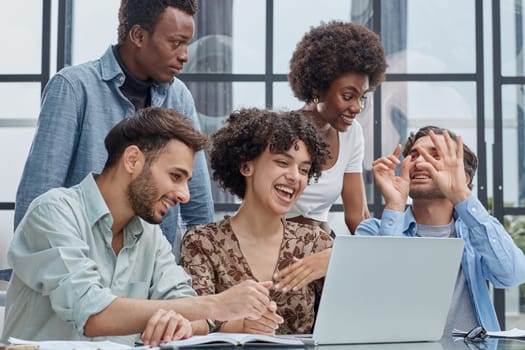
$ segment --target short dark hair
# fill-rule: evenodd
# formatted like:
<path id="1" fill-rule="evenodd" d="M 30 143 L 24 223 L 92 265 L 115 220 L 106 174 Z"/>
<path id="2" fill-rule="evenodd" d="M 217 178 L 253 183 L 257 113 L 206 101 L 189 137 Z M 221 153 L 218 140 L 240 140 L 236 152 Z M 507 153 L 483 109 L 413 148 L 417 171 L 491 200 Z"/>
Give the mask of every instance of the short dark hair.
<path id="1" fill-rule="evenodd" d="M 115 165 L 127 147 L 131 145 L 136 145 L 145 155 L 147 163 L 152 163 L 170 140 L 176 139 L 180 141 L 196 152 L 201 150 L 207 145 L 207 137 L 195 129 L 190 119 L 171 109 L 150 107 L 138 111 L 134 115 L 124 119 L 114 126 L 109 132 L 105 139 L 105 146 L 108 153 L 108 157 L 104 169 L 109 168 Z"/>
<path id="2" fill-rule="evenodd" d="M 429 136 L 430 131 L 433 131 L 435 134 L 442 135 L 446 130 L 450 136 L 454 140 L 458 139 L 455 133 L 447 129 L 431 125 L 420 128 L 417 132 L 411 132 L 410 136 L 405 144 L 403 151 L 403 156 L 407 157 L 411 151 L 415 143 L 418 139 L 422 137 Z M 463 144 L 464 156 L 464 166 L 465 172 L 469 175 L 470 179 L 468 186 L 471 190 L 473 186 L 472 182 L 476 172 L 478 165 L 478 159 L 474 152 L 465 144 Z"/>
<path id="3" fill-rule="evenodd" d="M 271 153 L 279 153 L 287 151 L 300 140 L 304 142 L 311 159 L 312 163 L 308 176 L 309 181 L 313 176 L 316 180 L 321 174 L 322 167 L 328 158 L 328 145 L 321 139 L 315 126 L 298 112 L 288 111 L 279 112 L 266 109 L 249 108 L 236 111 L 230 114 L 225 125 L 212 134 L 211 139 L 209 157 L 214 180 L 218 182 L 222 188 L 239 197 L 244 198 L 246 187 L 245 177 L 240 173 L 240 167 L 244 163 L 255 159 L 265 151 L 268 145 Z"/>
<path id="4" fill-rule="evenodd" d="M 369 85 L 372 90 L 384 80 L 387 65 L 384 50 L 378 35 L 363 26 L 358 24 L 338 21 L 331 21 L 312 28 L 301 40 L 297 45 L 290 62 L 290 71 L 288 75 L 288 80 L 295 95 L 299 99 L 308 103 L 325 94 L 333 81 L 348 73 L 353 72 L 366 74 L 369 78 Z"/>
<path id="5" fill-rule="evenodd" d="M 121 3 L 118 16 L 119 20 L 118 31 L 118 44 L 123 44 L 131 29 L 135 25 L 140 25 L 141 27 L 149 32 L 153 32 L 157 23 L 167 7 L 174 7 L 186 13 L 191 16 L 194 16 L 198 9 L 198 5 L 197 0 L 121 0 Z"/>

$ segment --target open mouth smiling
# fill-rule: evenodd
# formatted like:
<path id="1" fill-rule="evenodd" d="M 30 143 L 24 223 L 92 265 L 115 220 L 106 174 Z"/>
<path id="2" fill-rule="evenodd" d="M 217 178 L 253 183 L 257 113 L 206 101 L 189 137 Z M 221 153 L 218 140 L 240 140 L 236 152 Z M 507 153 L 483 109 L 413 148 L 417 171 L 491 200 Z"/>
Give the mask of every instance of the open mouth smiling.
<path id="1" fill-rule="evenodd" d="M 295 193 L 295 190 L 289 187 L 282 185 L 277 185 L 276 184 L 275 189 L 286 196 L 291 199 L 292 198 L 294 193 Z"/>
<path id="2" fill-rule="evenodd" d="M 355 115 L 348 116 L 343 114 L 342 113 L 341 117 L 345 123 L 349 124 L 353 124 L 352 123 L 355 118 Z"/>

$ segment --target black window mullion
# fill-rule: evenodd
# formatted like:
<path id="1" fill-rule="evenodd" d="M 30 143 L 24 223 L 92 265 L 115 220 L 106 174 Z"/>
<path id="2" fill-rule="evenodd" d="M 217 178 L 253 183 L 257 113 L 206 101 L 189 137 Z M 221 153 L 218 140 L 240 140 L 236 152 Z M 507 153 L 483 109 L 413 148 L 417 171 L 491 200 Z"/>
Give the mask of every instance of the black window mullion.
<path id="1" fill-rule="evenodd" d="M 492 0 L 492 18 L 493 26 L 492 30 L 493 36 L 493 76 L 494 84 L 493 88 L 494 116 L 494 130 L 493 159 L 493 215 L 501 222 L 503 222 L 503 175 L 502 171 L 503 167 L 502 150 L 502 97 L 501 52 L 501 45 L 500 41 L 501 35 L 500 10 L 500 0 Z M 494 305 L 501 329 L 505 329 L 505 291 L 501 289 L 494 289 Z"/>
<path id="2" fill-rule="evenodd" d="M 266 47 L 265 64 L 265 105 L 269 108 L 273 108 L 273 35 L 274 13 L 274 4 L 273 0 L 266 0 L 266 34 L 265 43 Z"/>
<path id="3" fill-rule="evenodd" d="M 42 28 L 42 37 L 41 60 L 41 90 L 42 92 L 50 77 L 50 54 L 51 32 L 51 0 L 44 0 L 43 3 Z"/>
<path id="4" fill-rule="evenodd" d="M 373 148 L 374 160 L 382 156 L 382 115 L 383 111 L 381 109 L 382 104 L 381 97 L 381 86 L 378 86 L 374 92 L 373 105 Z M 376 217 L 381 217 L 383 208 L 382 199 L 382 194 L 375 185 L 373 188 L 373 202 L 369 209 L 374 215 Z M 373 29 L 378 35 L 381 35 L 381 0 L 373 0 L 373 17 L 372 21 Z"/>

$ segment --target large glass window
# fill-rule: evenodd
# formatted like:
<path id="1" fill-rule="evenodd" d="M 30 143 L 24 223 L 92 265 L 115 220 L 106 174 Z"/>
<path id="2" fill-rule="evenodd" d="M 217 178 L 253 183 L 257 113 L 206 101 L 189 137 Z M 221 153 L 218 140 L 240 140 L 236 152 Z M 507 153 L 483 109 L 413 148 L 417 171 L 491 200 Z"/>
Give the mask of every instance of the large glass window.
<path id="1" fill-rule="evenodd" d="M 232 58 L 232 73 L 239 74 L 264 74 L 266 63 L 266 49 L 265 45 L 266 39 L 266 0 L 253 0 L 249 1 L 237 0 L 231 0 L 232 42 L 231 46 Z M 206 4 L 202 3 L 203 8 L 212 2 L 207 0 Z M 217 0 L 220 2 L 225 0 Z"/>
<path id="2" fill-rule="evenodd" d="M 514 207 L 525 207 L 525 119 L 524 112 L 525 104 L 524 85 L 509 85 L 502 88 L 503 102 L 502 124 L 503 130 L 503 166 L 504 170 L 503 175 L 504 200 L 505 206 Z"/>
<path id="3" fill-rule="evenodd" d="M 387 80 L 376 92 L 359 119 L 364 128 L 366 141 L 365 174 L 370 211 L 379 217 L 382 209 L 381 197 L 375 190 L 369 166 L 375 157 L 392 152 L 395 144 L 404 142 L 409 132 L 429 123 L 452 129 L 463 136 L 465 142 L 480 155 L 480 169 L 475 181 L 477 190 L 497 217 L 513 230 L 512 224 L 525 216 L 525 127 L 523 111 L 524 101 L 523 14 L 524 4 L 518 0 L 485 1 L 465 0 L 399 0 L 383 1 L 361 0 L 332 0 L 321 3 L 315 0 L 200 0 L 200 10 L 196 17 L 195 38 L 189 49 L 190 59 L 180 77 L 193 93 L 203 130 L 208 134 L 217 129 L 232 109 L 251 106 L 296 109 L 303 104 L 293 96 L 287 82 L 290 57 L 298 41 L 311 26 L 334 20 L 344 20 L 365 24 L 380 34 L 388 56 Z M 16 189 L 31 142 L 39 107 L 41 90 L 61 58 L 66 66 L 98 58 L 117 38 L 119 0 L 54 0 L 50 1 L 28 0 L 21 2 L 11 1 L 0 3 L 0 28 L 10 36 L 3 43 L 0 59 L 0 150 L 5 166 L 0 172 L 0 233 L 4 236 L 12 234 L 12 211 Z M 236 209 L 238 200 L 214 187 L 214 193 L 218 218 Z M 521 315 L 523 293 L 518 289 L 507 293 L 508 311 Z M 340 233 L 346 229 L 339 200 L 330 215 L 330 222 Z M 500 17 L 492 16 L 493 6 L 497 6 Z M 65 47 L 64 58 L 56 56 Z M 64 5 L 68 10 L 61 12 L 57 8 Z M 504 309 L 498 303 L 499 313 Z M 521 238 L 510 232 L 516 240 Z"/>
<path id="4" fill-rule="evenodd" d="M 420 1 L 416 0 L 395 0 L 382 2 L 382 34 L 388 39 L 387 43 L 392 47 L 389 59 L 389 73 L 471 73 L 475 72 L 476 43 L 475 38 L 475 1 L 437 0 Z M 391 25 L 397 21 L 400 25 L 397 28 Z M 397 16 L 390 16 L 393 12 Z"/>
<path id="5" fill-rule="evenodd" d="M 17 188 L 19 180 L 22 174 L 23 169 L 31 143 L 34 128 L 16 127 L 0 127 L 0 159 L 4 160 L 2 168 L 0 172 L 0 197 L 2 202 L 14 202 Z"/>
<path id="6" fill-rule="evenodd" d="M 274 54 L 273 58 L 274 72 L 277 73 L 286 74 L 289 70 L 289 62 L 296 45 L 302 37 L 312 26 L 316 26 L 323 22 L 327 22 L 331 20 L 350 20 L 352 5 L 357 1 L 339 0 L 332 0 L 321 5 L 318 0 L 287 0 L 285 1 L 274 1 Z"/>
<path id="7" fill-rule="evenodd" d="M 75 0 L 72 2 L 71 47 L 71 62 L 68 62 L 73 65 L 99 58 L 109 46 L 117 42 L 118 12 L 120 1 L 116 0 L 99 0 L 81 1 Z"/>
<path id="8" fill-rule="evenodd" d="M 500 0 L 501 24 L 501 37 L 506 39 L 501 41 L 501 68 L 503 76 L 525 76 L 524 68 L 525 62 L 525 58 L 523 54 L 523 41 L 525 30 L 525 26 L 523 14 L 525 10 L 525 5 L 522 1 L 510 0 Z"/>
<path id="9" fill-rule="evenodd" d="M 2 106 L 0 109 L 0 119 L 34 119 L 38 116 L 40 104 L 41 84 L 39 83 L 27 82 L 15 82 L 11 83 L 0 83 L 0 105 Z"/>
<path id="10" fill-rule="evenodd" d="M 39 74 L 41 69 L 42 27 L 43 14 L 42 9 L 42 1 L 38 0 L 30 0 L 26 1 L 4 1 L 0 2 L 0 29 L 4 35 L 2 42 L 2 53 L 0 56 L 0 74 Z"/>

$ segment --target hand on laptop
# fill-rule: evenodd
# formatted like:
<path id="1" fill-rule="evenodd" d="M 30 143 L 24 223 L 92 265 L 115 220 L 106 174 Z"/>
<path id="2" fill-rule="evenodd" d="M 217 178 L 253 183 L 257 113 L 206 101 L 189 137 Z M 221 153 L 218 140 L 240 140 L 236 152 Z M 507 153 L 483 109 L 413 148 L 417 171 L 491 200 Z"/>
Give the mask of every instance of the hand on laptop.
<path id="1" fill-rule="evenodd" d="M 141 337 L 142 342 L 146 345 L 157 346 L 162 341 L 169 341 L 188 338 L 193 335 L 193 330 L 190 321 L 174 311 L 170 310 L 159 309 L 148 321 Z"/>
<path id="2" fill-rule="evenodd" d="M 291 290 L 297 290 L 320 278 L 325 277 L 331 252 L 331 248 L 316 253 L 302 259 L 294 258 L 294 262 L 289 266 L 275 273 L 274 278 L 277 283 L 274 287 L 277 290 L 284 292 Z"/>

